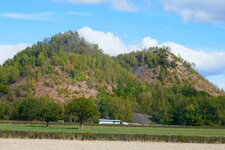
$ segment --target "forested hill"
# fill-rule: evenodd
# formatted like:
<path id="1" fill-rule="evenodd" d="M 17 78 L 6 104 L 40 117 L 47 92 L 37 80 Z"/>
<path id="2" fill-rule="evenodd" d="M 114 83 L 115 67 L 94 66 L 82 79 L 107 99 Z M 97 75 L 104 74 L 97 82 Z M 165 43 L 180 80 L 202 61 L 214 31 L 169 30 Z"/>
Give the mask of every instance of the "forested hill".
<path id="1" fill-rule="evenodd" d="M 111 57 L 105 54 L 95 45 L 91 44 L 80 38 L 77 32 L 68 31 L 62 34 L 58 34 L 52 37 L 27 48 L 18 54 L 12 59 L 6 61 L 0 68 L 0 119 L 20 119 L 18 109 L 21 103 L 26 99 L 35 98 L 39 99 L 46 98 L 54 99 L 57 102 L 63 104 L 72 99 L 84 97 L 94 100 L 98 107 L 102 118 L 120 119 L 126 121 L 132 121 L 134 112 L 149 114 L 153 116 L 156 122 L 164 124 L 206 125 L 221 125 L 225 124 L 225 97 L 213 97 L 223 95 L 224 93 L 206 80 L 193 69 L 190 64 L 175 56 L 166 48 L 151 48 L 147 50 Z"/>
<path id="2" fill-rule="evenodd" d="M 88 43 L 77 34 L 77 32 L 68 32 L 56 35 L 49 39 L 45 39 L 43 42 L 39 42 L 31 47 L 24 50 L 16 55 L 13 59 L 6 61 L 0 69 L 0 80 L 3 87 L 6 86 L 6 91 L 9 91 L 18 98 L 32 96 L 42 97 L 47 95 L 62 102 L 73 97 L 96 97 L 99 93 L 99 88 L 105 87 L 110 91 L 119 85 L 140 85 L 141 81 L 134 75 L 119 64 L 113 59 L 99 50 L 97 45 L 93 45 Z"/>

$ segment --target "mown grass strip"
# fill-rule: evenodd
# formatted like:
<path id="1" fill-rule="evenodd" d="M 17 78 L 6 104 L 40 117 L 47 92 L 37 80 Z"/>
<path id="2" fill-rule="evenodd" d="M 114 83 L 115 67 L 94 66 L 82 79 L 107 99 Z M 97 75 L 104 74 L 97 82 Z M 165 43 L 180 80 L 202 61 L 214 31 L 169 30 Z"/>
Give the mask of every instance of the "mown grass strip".
<path id="1" fill-rule="evenodd" d="M 21 138 L 38 139 L 53 139 L 74 140 L 88 140 L 109 141 L 142 141 L 163 142 L 173 142 L 194 143 L 215 143 L 224 144 L 225 142 L 225 137 L 210 137 L 190 136 L 172 136 L 156 135 L 136 134 L 116 134 L 96 133 L 76 133 L 56 132 L 44 132 L 24 131 L 3 130 L 0 130 L 0 138 L 18 138 L 23 139 Z"/>

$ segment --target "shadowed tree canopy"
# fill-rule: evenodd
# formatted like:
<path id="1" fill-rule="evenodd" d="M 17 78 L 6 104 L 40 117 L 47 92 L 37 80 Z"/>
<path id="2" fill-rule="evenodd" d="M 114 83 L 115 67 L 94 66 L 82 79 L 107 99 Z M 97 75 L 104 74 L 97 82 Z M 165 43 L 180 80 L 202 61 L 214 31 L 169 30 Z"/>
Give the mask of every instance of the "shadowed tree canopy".
<path id="1" fill-rule="evenodd" d="M 29 121 L 33 120 L 37 120 L 39 117 L 40 116 L 41 104 L 39 100 L 34 98 L 29 99 L 25 100 L 20 104 L 18 111 L 19 113 L 19 118 L 22 120 L 29 120 Z"/>

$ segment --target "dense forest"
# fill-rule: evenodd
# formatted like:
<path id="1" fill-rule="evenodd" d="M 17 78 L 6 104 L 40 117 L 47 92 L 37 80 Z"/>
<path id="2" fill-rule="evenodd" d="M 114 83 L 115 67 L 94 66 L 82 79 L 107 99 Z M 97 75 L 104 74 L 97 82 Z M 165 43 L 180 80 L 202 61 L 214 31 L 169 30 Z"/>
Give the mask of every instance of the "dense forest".
<path id="1" fill-rule="evenodd" d="M 225 126 L 225 100 L 224 93 L 202 77 L 198 72 L 193 69 L 193 65 L 177 57 L 171 53 L 168 48 L 152 48 L 113 57 L 106 55 L 97 45 L 86 42 L 85 39 L 79 37 L 77 32 L 68 31 L 62 34 L 58 34 L 48 39 L 46 39 L 20 52 L 12 59 L 6 61 L 0 68 L 0 119 L 13 120 L 44 120 L 49 116 L 43 116 L 44 112 L 48 112 L 47 106 L 58 109 L 54 109 L 58 117 L 49 119 L 49 121 L 59 119 L 70 120 L 67 111 L 67 106 L 72 100 L 84 97 L 90 100 L 96 105 L 99 112 L 100 118 L 118 119 L 129 122 L 133 121 L 133 113 L 140 113 L 152 115 L 156 123 L 161 124 L 204 126 Z"/>

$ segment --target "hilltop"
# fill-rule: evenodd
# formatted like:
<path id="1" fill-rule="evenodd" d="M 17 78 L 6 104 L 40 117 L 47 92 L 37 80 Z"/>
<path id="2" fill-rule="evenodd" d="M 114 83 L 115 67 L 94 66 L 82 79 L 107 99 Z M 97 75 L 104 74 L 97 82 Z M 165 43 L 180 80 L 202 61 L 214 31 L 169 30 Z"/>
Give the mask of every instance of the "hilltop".
<path id="1" fill-rule="evenodd" d="M 195 64 L 192 64 L 186 61 L 181 58 L 179 58 L 170 52 L 170 49 L 166 47 L 162 48 L 154 47 L 156 48 L 151 48 L 147 50 L 140 51 L 127 54 L 122 54 L 117 56 L 116 60 L 125 68 L 139 77 L 142 81 L 147 83 L 150 85 L 155 85 L 160 83 L 166 87 L 170 87 L 177 86 L 181 87 L 186 86 L 194 88 L 198 91 L 202 91 L 214 96 L 219 96 L 224 95 L 224 91 L 221 90 L 211 83 L 198 73 L 195 69 Z"/>

